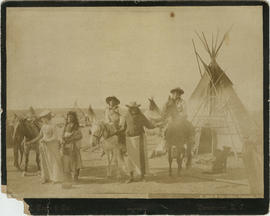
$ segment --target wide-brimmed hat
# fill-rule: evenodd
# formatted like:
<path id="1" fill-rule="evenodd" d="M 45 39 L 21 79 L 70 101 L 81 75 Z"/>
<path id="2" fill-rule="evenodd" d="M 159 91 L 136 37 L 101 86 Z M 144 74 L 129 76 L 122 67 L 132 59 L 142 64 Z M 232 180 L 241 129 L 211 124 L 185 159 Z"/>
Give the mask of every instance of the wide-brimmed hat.
<path id="1" fill-rule="evenodd" d="M 53 115 L 51 111 L 49 110 L 45 110 L 41 112 L 39 116 L 39 118 L 41 118 L 46 117 L 50 115 L 52 118 Z"/>
<path id="2" fill-rule="evenodd" d="M 141 106 L 142 105 L 138 104 L 134 101 L 135 102 L 131 102 L 125 106 L 129 107 L 127 108 L 137 107 L 137 108 Z"/>
<path id="3" fill-rule="evenodd" d="M 169 92 L 174 93 L 175 92 L 181 95 L 184 94 L 184 90 L 179 87 L 173 89 Z"/>
<path id="4" fill-rule="evenodd" d="M 114 96 L 110 96 L 106 98 L 106 103 L 108 104 L 111 102 L 109 101 L 113 101 L 117 104 L 116 105 L 120 104 L 120 100 L 116 97 Z"/>

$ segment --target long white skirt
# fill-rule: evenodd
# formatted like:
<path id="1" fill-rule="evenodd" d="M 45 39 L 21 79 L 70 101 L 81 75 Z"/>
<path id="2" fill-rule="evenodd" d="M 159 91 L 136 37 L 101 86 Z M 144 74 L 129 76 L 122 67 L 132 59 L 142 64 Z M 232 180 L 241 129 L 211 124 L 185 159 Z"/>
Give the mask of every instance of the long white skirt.
<path id="1" fill-rule="evenodd" d="M 127 143 L 126 142 L 127 147 L 128 159 L 129 170 L 130 172 L 134 172 L 134 174 L 140 175 L 143 173 L 141 172 L 144 165 L 145 173 L 146 174 L 150 173 L 149 172 L 149 164 L 147 151 L 147 147 L 146 136 L 144 135 L 142 135 L 142 140 L 140 136 L 131 137 L 127 137 L 126 139 Z M 144 164 L 142 164 L 140 153 L 140 142 L 143 142 L 143 147 L 144 147 L 143 151 L 144 155 Z"/>
<path id="2" fill-rule="evenodd" d="M 58 142 L 56 141 L 52 141 L 47 143 L 41 142 L 40 145 L 40 149 L 41 169 L 41 178 L 48 181 L 59 182 L 63 181 L 63 167 L 62 165 L 60 153 L 58 147 Z"/>

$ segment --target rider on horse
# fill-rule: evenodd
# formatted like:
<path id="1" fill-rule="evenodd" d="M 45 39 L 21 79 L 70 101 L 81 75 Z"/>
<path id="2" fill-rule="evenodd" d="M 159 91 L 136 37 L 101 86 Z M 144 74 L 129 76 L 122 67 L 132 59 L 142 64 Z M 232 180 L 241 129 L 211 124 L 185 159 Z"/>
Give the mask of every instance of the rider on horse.
<path id="1" fill-rule="evenodd" d="M 191 124 L 188 122 L 187 118 L 187 114 L 186 103 L 182 96 L 184 94 L 184 90 L 179 87 L 175 88 L 170 91 L 171 95 L 166 103 L 163 111 L 164 115 L 164 117 L 167 121 L 168 125 L 171 121 L 174 125 L 174 123 L 179 124 L 177 123 L 185 124 L 187 128 L 189 128 L 193 131 Z M 187 145 L 187 153 L 188 157 L 187 166 L 191 166 L 191 145 Z M 167 130 L 168 129 L 166 129 L 165 134 Z"/>
<path id="2" fill-rule="evenodd" d="M 123 155 L 126 151 L 126 145 L 125 134 L 122 130 L 124 126 L 124 119 L 120 112 L 119 106 L 120 102 L 120 100 L 116 97 L 114 96 L 110 96 L 106 98 L 106 102 L 108 105 L 108 106 L 105 110 L 105 122 L 110 124 L 114 126 L 117 131 L 119 131 L 118 135 L 117 133 L 118 138 L 118 142 L 120 146 L 122 154 L 123 152 Z"/>
<path id="3" fill-rule="evenodd" d="M 178 87 L 176 88 L 175 88 L 170 91 L 171 95 L 171 97 L 172 103 L 176 106 L 177 114 L 178 115 L 182 116 L 186 116 L 187 115 L 186 104 L 185 100 L 182 99 L 182 95 L 184 94 L 184 90 L 179 87 Z"/>

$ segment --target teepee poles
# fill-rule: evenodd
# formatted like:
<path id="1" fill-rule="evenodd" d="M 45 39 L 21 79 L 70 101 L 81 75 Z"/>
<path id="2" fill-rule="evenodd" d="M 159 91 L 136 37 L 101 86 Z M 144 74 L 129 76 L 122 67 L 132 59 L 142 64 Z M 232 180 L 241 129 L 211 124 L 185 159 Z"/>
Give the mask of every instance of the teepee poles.
<path id="1" fill-rule="evenodd" d="M 213 40 L 213 33 L 212 33 L 211 46 L 211 51 L 213 55 L 214 53 Z"/>
<path id="2" fill-rule="evenodd" d="M 202 74 L 199 62 L 198 57 L 198 53 L 197 53 L 195 45 L 193 40 L 192 38 L 192 42 L 193 44 L 194 50 L 196 57 L 197 62 L 199 71 L 202 78 Z"/>
<path id="3" fill-rule="evenodd" d="M 202 31 L 202 35 L 206 45 L 208 53 L 209 53 L 212 58 L 212 54 L 209 47 L 205 36 L 203 32 Z"/>
<path id="4" fill-rule="evenodd" d="M 219 34 L 219 30 L 217 30 L 217 33 L 215 43 L 213 55 L 216 56 L 216 51 L 218 40 Z"/>
<path id="5" fill-rule="evenodd" d="M 213 57 L 217 57 L 218 55 L 218 53 L 223 44 L 225 40 L 228 36 L 228 35 L 232 28 L 232 26 L 231 26 L 228 31 L 224 34 L 222 41 L 221 41 L 219 46 L 218 47 L 215 52 L 215 56 Z"/>
<path id="6" fill-rule="evenodd" d="M 195 31 L 196 34 L 202 43 L 205 49 L 207 50 L 207 47 L 204 41 L 199 34 Z"/>

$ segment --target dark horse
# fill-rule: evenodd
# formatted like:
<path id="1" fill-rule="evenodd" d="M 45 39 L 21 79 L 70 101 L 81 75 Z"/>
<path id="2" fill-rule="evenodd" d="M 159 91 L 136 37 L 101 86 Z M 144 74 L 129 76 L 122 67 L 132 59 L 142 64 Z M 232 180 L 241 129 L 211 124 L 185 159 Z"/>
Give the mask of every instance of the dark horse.
<path id="1" fill-rule="evenodd" d="M 183 160 L 186 155 L 188 159 L 187 166 L 191 165 L 191 147 L 193 143 L 194 139 L 194 128 L 192 124 L 187 120 L 185 116 L 182 116 L 178 114 L 177 108 L 175 104 L 170 97 L 164 109 L 164 117 L 168 119 L 169 117 L 169 121 L 165 133 L 165 138 L 167 146 L 168 153 L 169 169 L 169 174 L 171 177 L 172 171 L 172 162 L 174 158 L 177 160 L 178 168 L 178 175 L 180 175 Z M 184 147 L 186 143 L 186 148 Z"/>
<path id="2" fill-rule="evenodd" d="M 24 141 L 24 140 L 28 141 L 33 139 L 37 137 L 40 131 L 40 127 L 37 121 L 30 121 L 25 118 L 19 120 L 18 124 L 15 129 L 14 134 L 14 166 L 18 168 L 18 169 L 22 169 L 20 167 L 23 157 L 24 154 L 25 156 L 25 164 L 24 171 L 27 172 L 29 158 L 30 150 L 34 150 L 36 153 L 36 161 L 38 170 L 40 170 L 39 146 L 38 142 L 30 145 L 26 145 Z M 20 165 L 18 162 L 18 153 L 20 153 Z"/>

